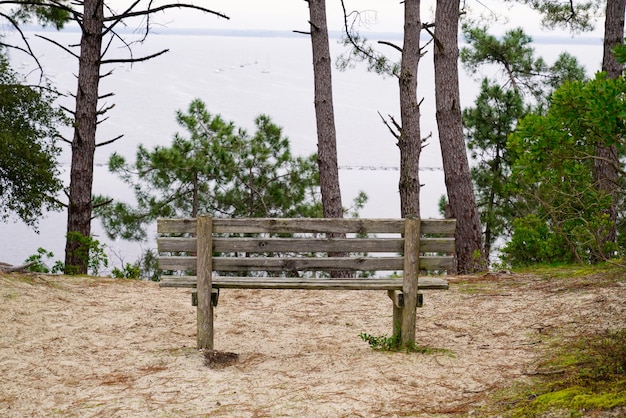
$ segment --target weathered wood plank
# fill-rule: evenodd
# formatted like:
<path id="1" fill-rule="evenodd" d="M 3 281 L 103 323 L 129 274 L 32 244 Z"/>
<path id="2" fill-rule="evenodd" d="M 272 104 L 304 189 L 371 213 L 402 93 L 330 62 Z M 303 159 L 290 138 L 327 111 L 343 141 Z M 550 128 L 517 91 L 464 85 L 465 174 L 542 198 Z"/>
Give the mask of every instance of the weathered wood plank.
<path id="1" fill-rule="evenodd" d="M 229 238 L 219 238 L 213 237 L 213 252 L 261 252 L 265 253 L 274 252 L 357 252 L 373 253 L 380 252 L 398 253 L 403 252 L 404 240 L 400 238 L 340 238 L 331 240 L 324 238 L 245 238 L 241 237 Z M 157 239 L 157 252 L 196 252 L 197 242 L 196 237 L 161 237 Z M 420 243 L 421 252 L 444 253 L 453 253 L 455 249 L 454 238 L 421 238 Z"/>
<path id="2" fill-rule="evenodd" d="M 284 272 L 307 271 L 328 271 L 339 270 L 362 271 L 383 271 L 402 270 L 403 257 L 356 257 L 352 258 L 342 257 L 213 257 L 214 270 L 219 271 L 261 271 Z"/>
<path id="3" fill-rule="evenodd" d="M 170 252 L 190 252 L 195 253 L 197 250 L 197 237 L 157 237 L 157 250 L 159 253 Z"/>
<path id="4" fill-rule="evenodd" d="M 335 238 L 331 239 L 323 238 L 214 238 L 214 251 L 219 252 L 259 252 L 263 253 L 272 252 L 288 253 L 292 252 L 297 253 L 324 252 L 357 252 L 361 253 L 386 252 L 402 252 L 403 240 L 399 238 Z"/>
<path id="5" fill-rule="evenodd" d="M 157 221 L 157 233 L 162 234 L 179 234 L 181 233 L 196 234 L 197 223 L 195 218 L 158 218 Z"/>
<path id="6" fill-rule="evenodd" d="M 213 218 L 213 232 L 218 233 L 262 233 L 266 232 L 273 233 L 402 233 L 404 228 L 404 219 L 361 219 L 343 218 L 339 219 L 317 218 L 225 218 Z M 185 233 L 194 234 L 196 230 L 196 220 L 192 218 L 182 219 L 172 219 L 162 218 L 157 220 L 157 233 Z M 453 235 L 456 227 L 456 220 L 422 219 L 420 229 L 422 234 L 430 234 Z"/>
<path id="7" fill-rule="evenodd" d="M 420 227 L 420 235 L 430 234 L 445 235 L 453 238 L 456 230 L 456 219 L 422 219 Z"/>
<path id="8" fill-rule="evenodd" d="M 423 271 L 439 271 L 444 270 L 448 272 L 456 271 L 456 262 L 454 256 L 420 256 L 419 261 L 419 269 Z"/>
<path id="9" fill-rule="evenodd" d="M 402 290 L 403 278 L 366 278 L 344 279 L 302 278 L 242 277 L 228 277 L 214 276 L 212 282 L 213 288 L 226 289 L 232 288 L 257 289 L 330 290 Z M 162 276 L 162 281 L 158 284 L 162 287 L 195 288 L 197 284 L 196 276 Z M 437 290 L 448 289 L 448 281 L 438 277 L 419 277 L 417 287 L 421 290 Z"/>
<path id="10" fill-rule="evenodd" d="M 213 257 L 213 270 L 218 271 L 271 271 L 275 272 L 286 271 L 331 271 L 339 269 L 354 271 L 403 271 L 403 257 L 369 257 L 347 258 L 313 257 L 272 257 Z M 165 270 L 196 271 L 196 257 L 189 256 L 158 257 L 158 269 Z M 456 263 L 452 256 L 420 256 L 419 261 L 419 269 L 429 271 L 443 270 L 452 271 Z"/>
<path id="11" fill-rule="evenodd" d="M 330 218 L 256 218 L 241 219 L 232 218 L 228 219 L 215 219 L 215 233 L 260 233 L 264 232 L 271 233 L 359 233 L 363 234 L 370 233 L 401 233 L 403 225 L 403 219 L 369 219 L 347 218 L 334 219 Z"/>
<path id="12" fill-rule="evenodd" d="M 158 268 L 161 270 L 171 270 L 192 271 L 196 271 L 197 266 L 196 262 L 197 258 L 194 256 L 169 256 L 167 257 L 158 257 L 157 261 L 158 263 Z"/>
<path id="13" fill-rule="evenodd" d="M 434 253 L 455 254 L 455 238 L 426 238 L 422 237 L 420 240 L 420 253 Z"/>

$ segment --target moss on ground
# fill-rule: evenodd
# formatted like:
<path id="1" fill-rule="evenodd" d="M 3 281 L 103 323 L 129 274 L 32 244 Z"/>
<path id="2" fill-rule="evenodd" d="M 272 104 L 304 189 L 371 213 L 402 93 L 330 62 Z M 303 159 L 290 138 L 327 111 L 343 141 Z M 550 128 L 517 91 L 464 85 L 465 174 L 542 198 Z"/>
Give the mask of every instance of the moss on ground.
<path id="1" fill-rule="evenodd" d="M 626 412 L 626 329 L 613 329 L 600 334 L 590 335 L 582 335 L 577 338 L 553 336 L 552 347 L 542 361 L 538 362 L 537 371 L 530 379 L 513 383 L 510 387 L 500 390 L 491 397 L 479 414 L 486 416 L 525 417 L 572 417 L 595 416 L 619 416 L 620 412 Z M 593 266 L 582 265 L 538 266 L 522 270 L 516 270 L 514 274 L 528 274 L 536 278 L 541 278 L 542 283 L 572 290 L 583 287 L 623 285 L 626 276 L 624 268 L 617 263 L 605 263 Z M 478 289 L 468 283 L 471 292 Z"/>

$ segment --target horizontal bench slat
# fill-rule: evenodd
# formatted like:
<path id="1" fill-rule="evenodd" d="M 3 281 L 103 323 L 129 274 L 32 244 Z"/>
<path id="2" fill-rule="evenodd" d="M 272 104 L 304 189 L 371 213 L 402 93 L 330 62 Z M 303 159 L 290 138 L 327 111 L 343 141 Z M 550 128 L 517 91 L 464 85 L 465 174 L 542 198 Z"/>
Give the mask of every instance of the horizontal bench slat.
<path id="1" fill-rule="evenodd" d="M 279 278 L 231 277 L 220 277 L 212 277 L 212 287 L 217 288 L 270 289 L 292 289 L 315 290 L 402 290 L 403 278 L 377 278 L 343 279 L 297 278 Z M 164 287 L 195 288 L 197 284 L 196 276 L 163 276 L 159 286 Z M 418 288 L 426 290 L 448 289 L 448 281 L 437 277 L 418 277 Z"/>
<path id="2" fill-rule="evenodd" d="M 403 257 L 368 257 L 350 258 L 328 257 L 238 257 L 214 257 L 213 262 L 213 271 L 328 271 L 339 270 L 362 271 L 396 271 L 403 270 Z M 158 257 L 158 267 L 162 270 L 181 270 L 196 271 L 196 257 L 171 256 L 171 257 Z M 450 270 L 454 268 L 454 258 L 450 256 L 421 256 L 420 261 L 420 269 L 429 271 L 440 270 Z"/>
<path id="3" fill-rule="evenodd" d="M 214 218 L 212 221 L 214 233 L 404 233 L 404 219 L 370 219 L 348 218 L 335 219 L 321 218 L 248 218 L 244 219 L 228 218 Z M 157 233 L 187 233 L 196 234 L 196 218 L 186 219 L 157 219 Z M 453 235 L 455 230 L 456 220 L 437 220 L 421 219 L 421 234 L 430 234 Z"/>
<path id="4" fill-rule="evenodd" d="M 402 252 L 404 240 L 400 238 L 389 239 L 375 238 L 351 238 L 330 240 L 325 238 L 251 238 L 238 237 L 234 238 L 213 238 L 213 251 L 218 252 L 260 252 L 264 253 L 273 252 L 390 252 Z M 159 252 L 171 252 L 182 251 L 195 252 L 197 248 L 196 238 L 158 238 Z"/>
<path id="5" fill-rule="evenodd" d="M 403 259 L 399 257 L 367 257 L 351 258 L 329 257 L 214 257 L 212 267 L 213 271 L 306 271 L 357 270 L 373 271 L 378 270 L 403 270 Z M 163 270 L 196 270 L 196 257 L 189 257 L 173 256 L 171 257 L 159 257 L 159 268 Z"/>
<path id="6" fill-rule="evenodd" d="M 381 252 L 395 252 L 399 253 L 403 251 L 404 242 L 403 238 L 340 238 L 331 240 L 322 238 L 213 238 L 213 251 L 218 252 L 364 252 L 368 253 Z M 157 238 L 158 252 L 197 252 L 197 239 L 193 237 L 186 238 L 172 237 Z M 454 238 L 421 238 L 420 243 L 420 252 L 454 253 L 455 247 Z"/>

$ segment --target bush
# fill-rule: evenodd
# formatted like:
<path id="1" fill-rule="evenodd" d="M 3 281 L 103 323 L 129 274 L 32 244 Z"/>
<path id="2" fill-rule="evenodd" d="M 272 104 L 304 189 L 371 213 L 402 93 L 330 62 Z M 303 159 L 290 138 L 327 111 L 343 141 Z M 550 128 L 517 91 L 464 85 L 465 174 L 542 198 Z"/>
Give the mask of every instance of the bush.
<path id="1" fill-rule="evenodd" d="M 566 241 L 560 236 L 552 231 L 547 222 L 534 215 L 525 216 L 527 217 L 515 219 L 513 223 L 513 233 L 510 241 L 505 244 L 501 251 L 502 253 L 500 257 L 502 261 L 514 267 L 525 266 L 536 264 L 569 263 L 573 261 L 573 256 Z"/>

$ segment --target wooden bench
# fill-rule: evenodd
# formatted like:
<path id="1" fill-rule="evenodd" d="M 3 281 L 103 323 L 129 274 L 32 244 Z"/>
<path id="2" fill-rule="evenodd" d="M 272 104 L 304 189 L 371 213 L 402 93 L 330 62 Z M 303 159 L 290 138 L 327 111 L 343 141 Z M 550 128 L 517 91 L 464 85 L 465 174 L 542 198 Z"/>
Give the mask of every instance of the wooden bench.
<path id="1" fill-rule="evenodd" d="M 415 343 L 416 308 L 422 304 L 423 296 L 419 289 L 448 289 L 447 281 L 438 277 L 417 277 L 420 271 L 455 271 L 454 244 L 455 220 L 424 220 L 414 217 L 404 219 L 240 218 L 214 218 L 207 216 L 200 216 L 196 219 L 159 219 L 157 223 L 159 269 L 173 273 L 161 276 L 160 287 L 197 287 L 197 348 L 213 349 L 213 308 L 217 305 L 219 289 L 386 290 L 393 303 L 393 336 L 400 338 L 403 347 Z M 331 271 L 350 271 L 358 277 L 330 278 Z M 402 272 L 404 277 L 398 277 L 397 272 Z M 369 272 L 379 272 L 375 277 Z M 345 238 L 334 235 L 345 234 Z"/>

